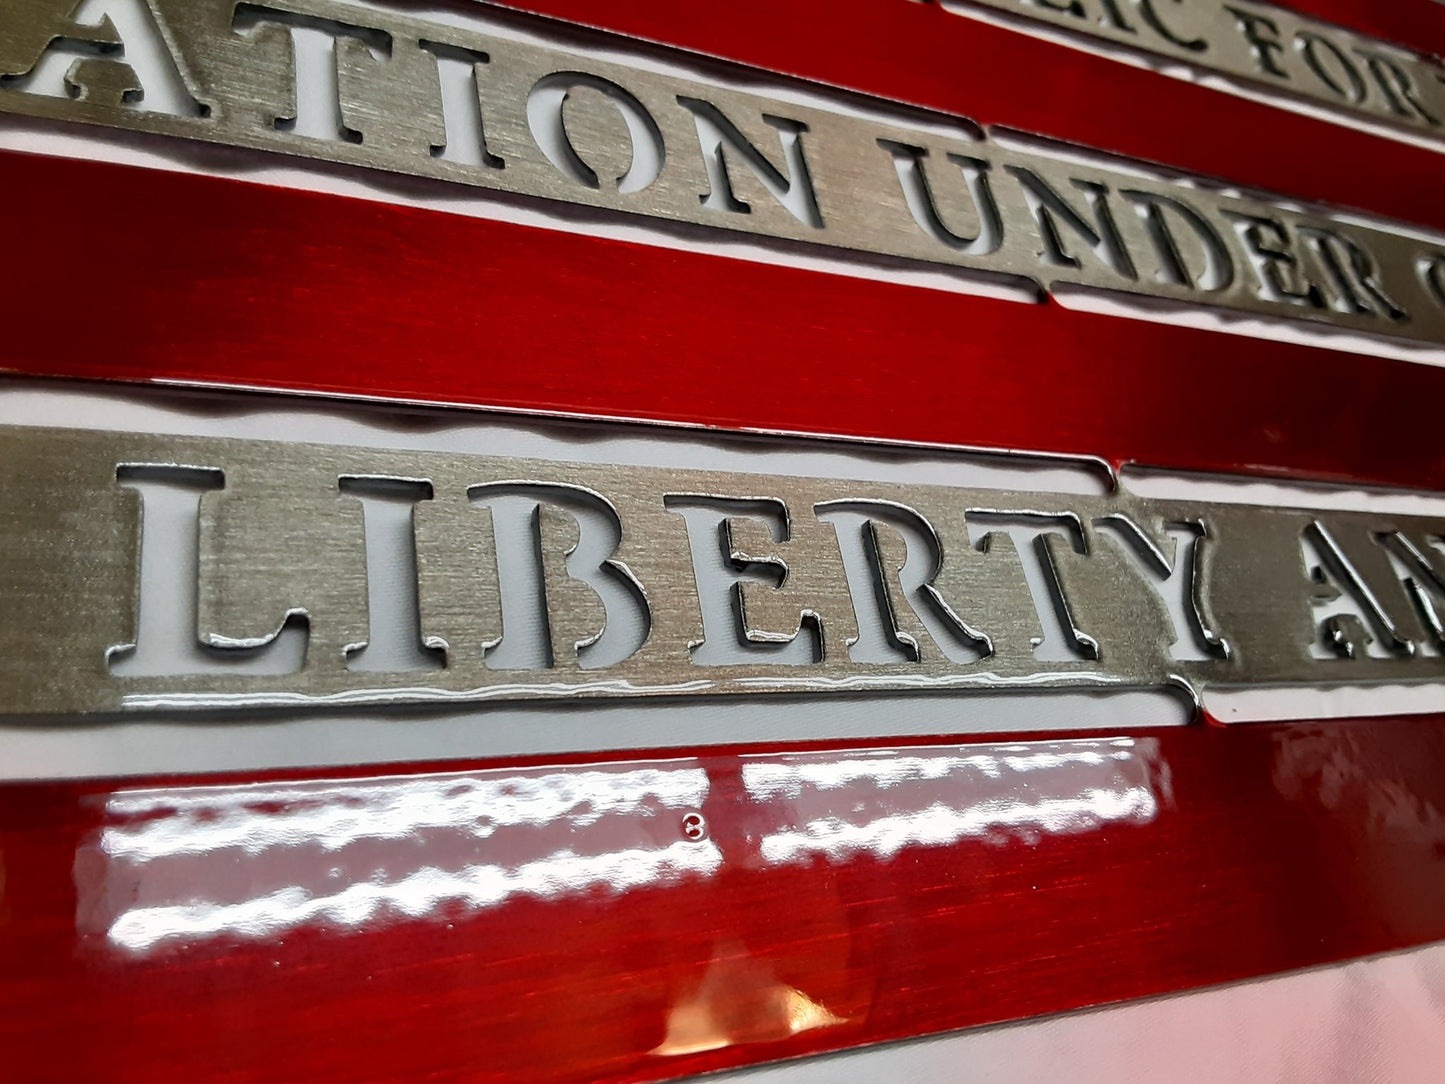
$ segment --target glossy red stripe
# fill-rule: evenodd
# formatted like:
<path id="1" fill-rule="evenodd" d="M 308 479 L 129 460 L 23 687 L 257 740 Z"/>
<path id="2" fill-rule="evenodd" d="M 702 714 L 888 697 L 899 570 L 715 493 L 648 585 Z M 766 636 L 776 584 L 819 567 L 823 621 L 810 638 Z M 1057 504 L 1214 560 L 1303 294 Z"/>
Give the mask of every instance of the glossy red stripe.
<path id="1" fill-rule="evenodd" d="M 1395 0 L 1389 3 L 1381 3 L 1376 0 L 1294 0 L 1286 7 L 1333 22 L 1345 27 L 1403 45 L 1430 55 L 1438 55 L 1445 46 L 1445 8 L 1433 0 Z"/>
<path id="2" fill-rule="evenodd" d="M 1248 728 L 1197 727 L 1119 739 L 927 746 L 869 753 L 712 753 L 557 768 L 411 772 L 388 779 L 332 778 L 199 793 L 175 783 L 16 785 L 0 788 L 5 884 L 0 940 L 0 1045 L 15 1079 L 322 1081 L 362 1080 L 615 1081 L 657 1078 L 1165 992 L 1445 938 L 1445 730 L 1440 717 Z M 703 838 L 687 839 L 690 812 L 706 818 Z"/>
<path id="3" fill-rule="evenodd" d="M 4 154 L 5 235 L 27 264 L 8 280 L 0 366 L 25 373 L 91 378 L 209 382 L 739 428 L 1091 455 L 1197 470 L 1240 469 L 1418 487 L 1445 487 L 1445 450 L 1435 436 L 1445 371 L 1430 367 L 1040 306 L 956 295 L 216 179 Z M 56 240 L 55 227 L 85 215 L 84 240 Z"/>
<path id="4" fill-rule="evenodd" d="M 1442 158 L 1436 153 L 1283 110 L 950 13 L 937 4 L 895 0 L 793 0 L 785 5 L 765 0 L 738 0 L 722 19 L 710 8 L 645 0 L 599 5 L 583 0 L 516 0 L 511 6 L 858 91 L 963 115 L 985 124 L 1006 126 L 1285 194 L 1356 207 L 1426 225 L 1445 227 L 1445 207 L 1437 197 Z"/>

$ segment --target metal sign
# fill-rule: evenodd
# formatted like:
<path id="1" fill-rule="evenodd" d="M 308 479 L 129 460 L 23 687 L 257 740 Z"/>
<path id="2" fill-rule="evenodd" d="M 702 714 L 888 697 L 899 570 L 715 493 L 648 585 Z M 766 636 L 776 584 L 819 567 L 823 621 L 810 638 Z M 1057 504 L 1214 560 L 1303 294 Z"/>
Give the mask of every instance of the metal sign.
<path id="1" fill-rule="evenodd" d="M 1063 148 L 1056 153 L 1001 144 L 963 122 L 877 103 L 770 97 L 676 75 L 638 57 L 612 61 L 381 9 L 319 0 L 235 4 L 221 0 L 148 0 L 127 42 L 109 19 L 91 26 L 72 21 L 70 0 L 25 0 L 0 10 L 0 110 L 267 150 L 831 249 L 1026 279 L 1045 289 L 1061 284 L 1316 322 L 1420 342 L 1445 342 L 1445 247 L 1420 230 L 1267 202 L 1152 167 Z M 320 98 L 300 89 L 319 69 Z"/>
<path id="2" fill-rule="evenodd" d="M 0 432 L 0 536 L 6 540 L 0 599 L 9 618 L 0 637 L 1 712 L 40 714 L 237 705 L 439 702 L 566 697 L 1024 687 L 1129 687 L 1438 680 L 1445 672 L 1445 560 L 1439 547 L 1445 522 L 1415 517 L 1310 513 L 1132 497 L 1024 493 L 300 445 L 13 427 Z M 162 552 L 167 538 L 184 540 L 173 557 Z"/>

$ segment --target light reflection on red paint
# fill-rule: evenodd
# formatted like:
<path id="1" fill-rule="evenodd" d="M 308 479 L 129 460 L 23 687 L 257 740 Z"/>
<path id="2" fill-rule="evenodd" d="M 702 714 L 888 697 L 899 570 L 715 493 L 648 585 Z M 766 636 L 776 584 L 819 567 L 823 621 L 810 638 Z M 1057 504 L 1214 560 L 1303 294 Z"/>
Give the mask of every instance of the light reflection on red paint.
<path id="1" fill-rule="evenodd" d="M 790 754 L 742 758 L 742 790 L 708 816 L 750 824 L 748 851 L 685 835 L 683 818 L 709 804 L 709 766 L 696 760 L 258 785 L 115 791 L 105 802 L 106 821 L 77 868 L 81 928 L 101 933 L 114 948 L 133 955 L 225 937 L 262 941 L 304 926 L 360 930 L 375 924 L 479 912 L 518 896 L 550 899 L 601 889 L 615 893 L 717 875 L 727 860 L 743 868 L 789 863 L 816 854 L 841 863 L 860 850 L 891 858 L 903 847 L 945 847 L 965 837 L 1034 841 L 1046 834 L 1078 834 L 1110 822 L 1148 823 L 1158 811 L 1152 742 L 1112 739 L 968 747 Z M 791 1029 L 833 1025 L 839 1018 L 794 987 L 778 988 L 771 1002 Z M 715 1041 L 697 1021 L 708 1015 L 696 1006 L 676 1017 L 667 1043 L 691 1050 Z"/>
<path id="2" fill-rule="evenodd" d="M 6 879 L 0 1038 L 44 1053 L 29 1075 L 78 1079 L 394 1080 L 428 1078 L 583 1084 L 684 1075 L 1225 982 L 1440 939 L 1444 872 L 1435 812 L 1444 808 L 1439 720 L 1391 719 L 1316 726 L 1183 727 L 1120 739 L 915 745 L 887 750 L 706 752 L 550 767 L 426 770 L 347 780 L 343 770 L 301 781 L 193 786 L 92 781 L 0 787 L 0 836 Z M 149 909 L 252 905 L 277 911 L 277 892 L 292 925 L 275 929 L 238 909 L 203 928 L 152 930 L 129 949 L 112 937 Z M 642 861 L 667 852 L 716 857 L 705 870 L 648 868 Z M 348 911 L 337 902 L 399 884 L 416 894 Z M 490 867 L 508 892 L 487 903 L 466 871 Z"/>
<path id="3" fill-rule="evenodd" d="M 711 843 L 684 840 L 680 820 L 707 799 L 707 773 L 693 761 L 631 768 L 487 772 L 294 784 L 115 792 L 106 802 L 107 819 L 93 848 L 103 857 L 103 876 L 79 885 L 82 926 L 102 924 L 109 943 L 130 953 L 144 953 L 169 942 L 192 943 L 217 935 L 261 940 L 307 924 L 357 929 L 383 921 L 427 918 L 445 905 L 472 913 L 520 895 L 549 898 L 597 887 L 618 891 L 714 872 L 722 857 Z"/>
<path id="4" fill-rule="evenodd" d="M 1042 835 L 1077 835 L 1111 822 L 1150 823 L 1158 813 L 1157 742 L 1122 738 L 993 746 L 967 749 L 749 758 L 741 773 L 749 794 L 759 802 L 791 806 L 794 816 L 760 841 L 761 856 L 769 863 L 784 863 L 820 853 L 840 862 L 861 851 L 888 858 L 907 846 L 948 846 L 967 836 L 993 840 L 1014 836 L 1032 844 Z"/>

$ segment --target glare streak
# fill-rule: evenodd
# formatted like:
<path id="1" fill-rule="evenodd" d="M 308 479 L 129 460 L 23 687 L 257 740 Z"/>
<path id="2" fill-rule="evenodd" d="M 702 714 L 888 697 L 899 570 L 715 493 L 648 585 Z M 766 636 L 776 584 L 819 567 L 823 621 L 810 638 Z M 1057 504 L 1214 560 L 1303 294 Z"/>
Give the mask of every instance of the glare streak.
<path id="1" fill-rule="evenodd" d="M 748 764 L 743 767 L 743 780 L 751 797 L 760 800 L 799 797 L 804 788 L 833 791 L 865 779 L 884 789 L 906 782 L 945 779 L 956 774 L 977 773 L 991 779 L 1003 779 L 1006 774 L 1058 769 L 1073 766 L 1100 767 L 1112 761 L 1128 762 L 1136 759 L 1133 740 L 1122 739 L 1105 743 L 1090 741 L 1051 743 L 1047 751 L 1025 745 L 996 747 L 997 753 L 977 753 L 964 756 L 900 756 L 888 750 L 871 757 L 857 757 L 847 760 Z"/>
<path id="2" fill-rule="evenodd" d="M 503 827 L 566 824 L 583 828 L 608 815 L 647 815 L 659 809 L 688 809 L 700 806 L 708 793 L 708 777 L 702 768 L 664 770 L 651 768 L 627 771 L 565 771 L 485 777 L 473 775 L 352 781 L 322 786 L 206 787 L 183 791 L 117 793 L 108 800 L 107 813 L 134 821 L 106 826 L 100 844 L 109 856 L 136 864 L 178 855 L 201 855 L 233 847 L 253 856 L 274 847 L 313 845 L 331 853 L 362 839 L 404 839 L 430 829 L 456 830 L 481 840 Z"/>
<path id="3" fill-rule="evenodd" d="M 809 821 L 802 829 L 771 834 L 761 841 L 761 853 L 768 862 L 783 863 L 811 854 L 822 853 L 835 860 L 862 851 L 889 858 L 908 845 L 942 846 L 966 837 L 982 837 L 997 829 L 1030 828 L 1049 834 L 1073 834 L 1091 830 L 1106 822 L 1129 821 L 1148 823 L 1159 811 L 1155 796 L 1147 787 L 1137 786 L 1123 789 L 1091 788 L 1071 797 L 1046 798 L 1033 803 L 1014 799 L 998 799 L 956 808 L 940 801 L 921 811 L 882 817 L 863 824 L 852 824 L 834 816 Z"/>
<path id="4" fill-rule="evenodd" d="M 350 927 L 362 926 L 385 908 L 413 918 L 430 914 L 445 902 L 455 902 L 475 911 L 519 895 L 549 898 L 603 884 L 620 891 L 689 874 L 712 874 L 722 863 L 722 854 L 714 845 L 678 842 L 662 850 L 631 849 L 584 857 L 567 850 L 512 868 L 494 865 L 472 865 L 453 872 L 426 866 L 396 882 L 356 882 L 331 895 L 315 897 L 299 886 L 289 886 L 265 896 L 233 903 L 193 903 L 132 909 L 120 915 L 107 931 L 110 942 L 136 953 L 167 940 L 211 937 L 222 934 L 257 940 L 307 923 L 327 921 Z"/>

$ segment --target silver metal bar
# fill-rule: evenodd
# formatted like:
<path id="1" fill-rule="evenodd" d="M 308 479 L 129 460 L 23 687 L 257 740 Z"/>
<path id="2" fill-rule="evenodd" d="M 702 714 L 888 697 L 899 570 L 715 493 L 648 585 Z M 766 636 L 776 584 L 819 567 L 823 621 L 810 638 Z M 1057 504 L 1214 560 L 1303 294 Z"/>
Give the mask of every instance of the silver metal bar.
<path id="1" fill-rule="evenodd" d="M 1267 101 L 1296 100 L 1310 113 L 1349 127 L 1364 124 L 1376 132 L 1445 153 L 1445 69 L 1431 57 L 1276 5 L 1248 0 L 939 0 L 941 6 L 954 14 L 998 21 L 1021 30 L 1044 26 L 1074 43 L 1120 60 L 1135 58 L 1186 65 L 1200 79 L 1219 89 L 1250 91 Z"/>
<path id="2" fill-rule="evenodd" d="M 116 432 L 4 427 L 0 441 L 0 714 L 51 715 L 223 707 L 449 703 L 558 698 L 1052 688 L 1113 688 L 1360 684 L 1440 681 L 1445 663 L 1431 616 L 1445 601 L 1445 520 L 1372 513 L 1323 513 L 1109 495 L 1030 493 Z"/>

